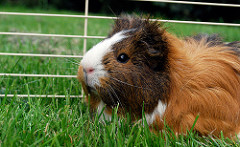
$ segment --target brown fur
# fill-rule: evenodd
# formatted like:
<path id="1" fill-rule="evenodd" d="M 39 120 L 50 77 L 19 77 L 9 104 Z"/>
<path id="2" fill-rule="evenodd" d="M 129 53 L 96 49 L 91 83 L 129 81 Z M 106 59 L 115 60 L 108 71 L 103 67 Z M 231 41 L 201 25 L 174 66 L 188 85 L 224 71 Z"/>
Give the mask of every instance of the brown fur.
<path id="1" fill-rule="evenodd" d="M 159 100 L 168 105 L 163 117 L 156 116 L 153 128 L 163 129 L 164 125 L 163 120 L 177 133 L 184 133 L 191 128 L 198 114 L 199 118 L 194 128 L 200 135 L 207 135 L 211 134 L 219 137 L 221 130 L 225 136 L 229 137 L 233 136 L 240 131 L 240 112 L 240 80 L 239 75 L 240 71 L 239 48 L 236 43 L 226 45 L 222 43 L 221 39 L 215 36 L 201 35 L 184 39 L 180 39 L 170 34 L 160 25 L 156 22 L 151 22 L 137 17 L 123 16 L 117 20 L 109 37 L 122 30 L 132 30 L 126 33 L 129 37 L 113 46 L 113 52 L 108 53 L 104 58 L 102 62 L 106 71 L 108 72 L 109 76 L 100 79 L 101 83 L 101 87 L 96 87 L 98 95 L 88 89 L 83 79 L 83 74 L 82 67 L 79 68 L 78 78 L 82 82 L 84 91 L 90 95 L 91 106 L 94 110 L 101 99 L 106 104 L 109 115 L 113 107 L 119 104 L 119 115 L 130 111 L 133 121 L 142 117 L 143 102 L 145 112 L 151 114 L 157 105 Z M 126 63 L 120 63 L 115 59 L 122 53 L 128 54 L 130 60 Z"/>
<path id="2" fill-rule="evenodd" d="M 109 37 L 118 32 L 122 30 L 129 30 L 133 29 L 133 32 L 128 32 L 127 35 L 131 37 L 124 38 L 124 43 L 119 42 L 113 46 L 114 50 L 106 55 L 103 60 L 103 63 L 110 76 L 105 78 L 101 79 L 101 83 L 103 86 L 97 88 L 97 90 L 100 94 L 101 99 L 109 106 L 116 106 L 119 102 L 119 109 L 125 112 L 125 110 L 131 112 L 132 118 L 134 120 L 142 117 L 142 113 L 143 101 L 145 106 L 144 112 L 151 113 L 157 105 L 159 99 L 165 102 L 167 97 L 169 84 L 170 82 L 168 77 L 167 56 L 168 52 L 166 48 L 167 44 L 166 39 L 168 38 L 163 38 L 162 34 L 166 31 L 158 29 L 160 25 L 156 22 L 157 23 L 151 23 L 147 20 L 143 21 L 138 18 L 134 18 L 127 16 L 127 18 L 122 19 L 118 19 L 115 24 L 113 31 L 110 33 Z M 129 56 L 131 61 L 125 64 L 120 63 L 116 61 L 116 57 L 122 53 L 125 53 Z M 159 71 L 158 66 L 162 67 Z M 148 77 L 152 77 L 150 81 Z"/>
<path id="3" fill-rule="evenodd" d="M 206 41 L 206 38 L 202 38 L 199 42 L 193 39 L 189 39 L 185 41 L 176 38 L 169 35 L 168 38 L 172 38 L 172 47 L 170 48 L 169 59 L 170 72 L 171 86 L 171 90 L 166 111 L 164 117 L 168 125 L 172 126 L 176 132 L 186 132 L 186 129 L 190 129 L 197 115 L 200 116 L 194 129 L 203 135 L 207 135 L 210 133 L 216 136 L 220 136 L 220 131 L 223 131 L 224 135 L 227 136 L 235 135 L 235 133 L 239 133 L 240 119 L 239 120 L 240 102 L 240 79 L 238 74 L 240 73 L 240 64 L 238 56 L 234 55 L 234 52 L 222 44 L 210 47 Z"/>

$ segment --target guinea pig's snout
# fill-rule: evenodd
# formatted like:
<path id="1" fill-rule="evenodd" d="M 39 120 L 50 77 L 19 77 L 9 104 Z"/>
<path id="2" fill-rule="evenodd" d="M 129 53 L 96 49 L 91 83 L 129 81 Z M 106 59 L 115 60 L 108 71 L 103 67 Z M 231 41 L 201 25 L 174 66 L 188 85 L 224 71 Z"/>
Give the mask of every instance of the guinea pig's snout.
<path id="1" fill-rule="evenodd" d="M 86 74 L 90 74 L 94 73 L 95 69 L 91 67 L 87 67 L 89 68 L 83 68 L 84 73 Z"/>
<path id="2" fill-rule="evenodd" d="M 82 76 L 81 74 L 82 78 L 81 78 L 84 83 L 88 86 L 93 88 L 96 86 L 94 85 L 98 85 L 100 84 L 99 79 L 100 78 L 99 75 L 99 71 L 93 67 L 89 66 L 82 66 Z"/>

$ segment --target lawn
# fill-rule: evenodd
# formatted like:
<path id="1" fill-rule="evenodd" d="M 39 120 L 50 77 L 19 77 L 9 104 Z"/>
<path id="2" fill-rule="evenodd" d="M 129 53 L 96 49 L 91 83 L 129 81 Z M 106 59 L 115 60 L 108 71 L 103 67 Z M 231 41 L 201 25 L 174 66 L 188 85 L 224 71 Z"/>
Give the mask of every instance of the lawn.
<path id="1" fill-rule="evenodd" d="M 65 95 L 65 98 L 21 98 L 16 96 L 12 98 L 6 97 L 0 98 L 0 146 L 161 146 L 238 146 L 239 141 L 232 141 L 228 139 L 214 139 L 210 137 L 200 137 L 192 131 L 187 135 L 176 138 L 171 132 L 171 130 L 157 134 L 150 132 L 147 126 L 143 127 L 142 124 L 131 124 L 129 119 L 118 120 L 114 112 L 114 118 L 111 122 L 99 123 L 98 118 L 92 119 L 87 106 L 81 98 L 70 98 L 70 95 L 81 95 L 81 86 L 75 78 L 43 78 L 21 77 L 14 77 L 0 76 L 0 94 L 34 94 Z M 25 32 L 50 34 L 60 34 L 83 35 L 83 31 L 84 19 L 78 18 L 52 17 L 20 16 L 0 15 L 0 32 Z M 20 36 L 0 35 L 0 52 L 23 53 L 58 54 L 82 55 L 83 39 L 69 38 L 34 37 Z M 80 58 L 63 58 L 29 57 L 1 56 L 0 61 L 0 73 L 16 73 L 39 74 L 49 74 L 76 75 Z M 175 24 L 166 23 L 168 30 L 180 37 L 202 33 L 219 34 L 223 36 L 224 40 L 228 42 L 240 39 L 240 31 L 239 27 L 232 27 L 197 25 Z M 106 36 L 113 21 L 100 19 L 89 19 L 88 35 L 101 36 Z M 54 10 L 50 11 L 46 11 L 35 9 L 28 9 L 17 7 L 0 7 L 0 11 L 17 12 L 61 13 L 66 14 L 79 14 L 72 12 Z M 93 45 L 100 41 L 100 39 L 88 39 L 88 50 Z"/>

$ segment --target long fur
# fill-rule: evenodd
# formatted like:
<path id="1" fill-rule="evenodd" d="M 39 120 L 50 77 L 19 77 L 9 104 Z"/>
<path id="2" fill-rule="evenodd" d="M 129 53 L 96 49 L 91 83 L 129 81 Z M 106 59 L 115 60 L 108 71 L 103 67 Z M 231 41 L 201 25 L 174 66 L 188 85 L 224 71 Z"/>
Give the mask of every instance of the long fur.
<path id="1" fill-rule="evenodd" d="M 113 51 L 104 56 L 102 61 L 105 69 L 109 75 L 100 79 L 102 86 L 96 87 L 96 92 L 92 92 L 85 83 L 83 77 L 83 70 L 81 66 L 79 68 L 78 78 L 83 85 L 84 91 L 90 95 L 91 108 L 96 109 L 97 105 L 102 101 L 106 104 L 106 110 L 110 115 L 112 107 L 119 105 L 119 114 L 130 112 L 133 120 L 142 118 L 143 102 L 144 104 L 144 111 L 148 114 L 152 114 L 157 106 L 159 100 L 167 106 L 163 117 L 156 115 L 152 125 L 156 129 L 164 129 L 164 122 L 168 125 L 177 133 L 184 133 L 191 128 L 197 116 L 200 116 L 194 128 L 200 135 L 207 135 L 211 134 L 219 138 L 221 130 L 226 137 L 233 137 L 240 132 L 240 59 L 239 61 L 240 51 L 239 42 L 224 44 L 218 35 L 210 35 L 202 34 L 195 36 L 182 39 L 168 33 L 158 22 L 151 22 L 147 19 L 142 21 L 142 18 L 129 16 L 121 16 L 115 23 L 109 37 L 113 36 L 114 34 L 123 30 L 131 30 L 126 33 L 129 37 L 118 43 L 112 46 Z M 116 57 L 122 53 L 126 53 L 130 58 L 129 62 L 123 64 L 116 61 Z"/>
<path id="2" fill-rule="evenodd" d="M 200 116 L 195 126 L 195 130 L 202 135 L 207 135 L 211 134 L 219 137 L 221 130 L 225 136 L 233 136 L 239 132 L 240 122 L 240 80 L 239 76 L 240 70 L 240 63 L 239 58 L 233 50 L 233 47 L 226 46 L 222 43 L 216 43 L 216 41 L 220 42 L 220 40 L 215 40 L 212 42 L 208 35 L 197 39 L 195 37 L 182 40 L 170 35 L 168 37 L 171 44 L 170 52 L 168 57 L 169 61 L 171 85 L 171 90 L 168 101 L 168 105 L 164 117 L 168 125 L 169 125 L 173 128 L 175 132 L 184 132 L 192 127 L 193 123 L 198 115 Z M 158 119 L 157 124 L 161 126 L 163 122 Z"/>

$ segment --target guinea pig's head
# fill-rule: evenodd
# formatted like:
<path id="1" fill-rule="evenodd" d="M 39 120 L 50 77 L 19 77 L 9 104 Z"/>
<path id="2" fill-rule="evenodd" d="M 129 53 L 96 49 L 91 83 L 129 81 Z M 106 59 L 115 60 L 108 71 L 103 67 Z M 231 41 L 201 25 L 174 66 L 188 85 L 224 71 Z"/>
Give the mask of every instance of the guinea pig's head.
<path id="1" fill-rule="evenodd" d="M 143 19 L 139 17 L 127 16 L 121 16 L 116 20 L 112 30 L 107 38 L 91 48 L 85 55 L 81 61 L 78 73 L 78 77 L 83 86 L 84 91 L 88 95 L 90 95 L 91 107 L 95 107 L 100 103 L 106 104 L 106 108 L 110 109 L 118 105 L 120 111 L 124 112 L 129 111 L 133 117 L 134 116 L 141 117 L 143 106 L 146 113 L 152 113 L 157 106 L 159 101 L 165 103 L 168 95 L 169 87 L 168 53 L 168 48 L 169 46 L 165 31 L 159 23 L 155 22 L 150 22 L 149 19 Z"/>

